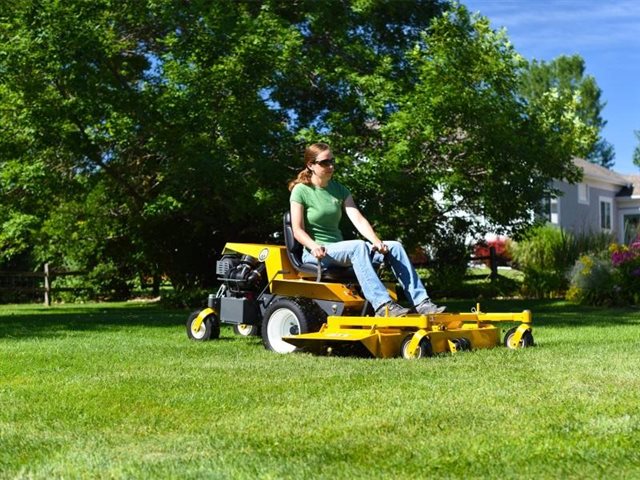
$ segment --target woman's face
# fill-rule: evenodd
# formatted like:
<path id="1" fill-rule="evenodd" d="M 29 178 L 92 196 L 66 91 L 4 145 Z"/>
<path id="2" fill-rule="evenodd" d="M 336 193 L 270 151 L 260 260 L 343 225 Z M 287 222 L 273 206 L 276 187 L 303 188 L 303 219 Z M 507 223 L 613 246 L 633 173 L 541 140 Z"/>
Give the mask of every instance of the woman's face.
<path id="1" fill-rule="evenodd" d="M 326 150 L 321 152 L 317 155 L 316 160 L 308 165 L 311 170 L 320 178 L 329 178 L 332 176 L 335 167 L 333 154 L 332 154 L 331 150 Z"/>

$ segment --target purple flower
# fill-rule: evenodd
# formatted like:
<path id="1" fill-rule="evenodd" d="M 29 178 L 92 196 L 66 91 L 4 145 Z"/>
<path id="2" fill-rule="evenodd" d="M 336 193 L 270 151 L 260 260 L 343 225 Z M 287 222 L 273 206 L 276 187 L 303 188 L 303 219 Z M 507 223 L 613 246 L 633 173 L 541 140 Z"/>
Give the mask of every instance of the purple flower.
<path id="1" fill-rule="evenodd" d="M 624 263 L 625 259 L 625 252 L 616 251 L 612 253 L 611 260 L 613 266 L 618 266 L 623 263 Z"/>

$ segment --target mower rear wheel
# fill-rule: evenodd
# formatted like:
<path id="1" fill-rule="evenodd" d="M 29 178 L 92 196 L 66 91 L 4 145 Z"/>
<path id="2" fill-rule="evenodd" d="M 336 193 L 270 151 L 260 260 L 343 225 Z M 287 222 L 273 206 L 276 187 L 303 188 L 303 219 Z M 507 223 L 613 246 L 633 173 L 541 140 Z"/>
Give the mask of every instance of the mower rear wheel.
<path id="1" fill-rule="evenodd" d="M 452 340 L 452 341 L 456 348 L 456 351 L 470 351 L 471 349 L 471 343 L 469 339 L 462 337 L 461 338 L 457 338 Z"/>
<path id="2" fill-rule="evenodd" d="M 534 341 L 532 333 L 529 329 L 523 333 L 520 341 L 516 347 L 517 349 L 522 348 L 526 348 L 534 345 Z M 511 339 L 517 330 L 518 327 L 514 327 L 506 332 L 503 343 L 507 348 L 513 349 L 514 348 L 510 345 Z"/>
<path id="3" fill-rule="evenodd" d="M 263 343 L 266 349 L 279 353 L 289 353 L 300 350 L 291 344 L 284 341 L 282 337 L 318 331 L 326 319 L 326 314 L 319 306 L 309 299 L 287 297 L 275 300 L 266 310 L 263 317 L 262 330 Z"/>
<path id="4" fill-rule="evenodd" d="M 433 356 L 433 351 L 431 342 L 429 338 L 425 336 L 420 340 L 417 351 L 413 355 L 409 353 L 409 345 L 414 335 L 408 335 L 403 339 L 400 350 L 402 358 L 407 359 L 417 359 L 429 357 Z"/>
<path id="5" fill-rule="evenodd" d="M 253 336 L 260 336 L 260 329 L 258 325 L 240 324 L 233 326 L 233 330 L 235 334 L 246 337 Z"/>
<path id="6" fill-rule="evenodd" d="M 220 326 L 218 318 L 214 314 L 210 314 L 206 317 L 204 319 L 197 330 L 195 328 L 195 321 L 199 314 L 203 310 L 197 310 L 192 312 L 188 318 L 186 324 L 188 338 L 197 341 L 204 341 L 214 339 L 218 339 L 220 335 Z"/>

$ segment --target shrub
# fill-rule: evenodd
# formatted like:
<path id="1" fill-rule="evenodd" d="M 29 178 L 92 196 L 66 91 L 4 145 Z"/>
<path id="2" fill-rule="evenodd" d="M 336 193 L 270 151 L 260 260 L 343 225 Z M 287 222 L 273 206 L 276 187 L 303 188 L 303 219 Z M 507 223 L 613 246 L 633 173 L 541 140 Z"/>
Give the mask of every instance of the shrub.
<path id="1" fill-rule="evenodd" d="M 630 246 L 613 243 L 599 255 L 585 255 L 577 261 L 571 273 L 571 283 L 567 296 L 568 300 L 592 305 L 635 304 L 640 303 L 640 241 L 634 241 Z"/>
<path id="2" fill-rule="evenodd" d="M 188 309 L 194 309 L 206 306 L 209 293 L 215 293 L 215 290 L 211 291 L 200 289 L 183 289 L 185 290 L 174 291 L 163 293 L 161 297 L 160 304 L 165 308 Z"/>
<path id="3" fill-rule="evenodd" d="M 610 234 L 598 233 L 583 233 L 576 235 L 566 232 L 559 228 L 549 225 L 535 226 L 520 242 L 513 242 L 511 249 L 514 263 L 525 274 L 522 295 L 540 298 L 558 296 L 562 296 L 568 287 L 571 270 L 575 263 L 581 255 L 594 254 L 606 249 L 612 238 Z"/>
<path id="4" fill-rule="evenodd" d="M 566 255 L 569 249 L 569 243 L 568 235 L 562 230 L 549 225 L 535 227 L 520 241 L 512 245 L 512 254 L 515 264 L 525 275 L 522 288 L 523 295 L 532 297 L 541 298 L 560 295 L 566 290 L 567 284 L 566 273 L 576 259 L 568 261 Z"/>
<path id="5" fill-rule="evenodd" d="M 640 303 L 640 239 L 637 239 L 629 245 L 611 244 L 609 251 L 611 255 L 610 259 L 612 267 L 617 270 L 622 297 L 626 303 L 636 304 Z"/>
<path id="6" fill-rule="evenodd" d="M 584 255 L 577 260 L 571 271 L 570 278 L 570 287 L 567 292 L 566 299 L 578 303 L 593 305 L 602 305 L 609 306 L 615 304 L 620 303 L 620 291 L 615 270 L 608 258 L 603 258 L 596 255 Z"/>

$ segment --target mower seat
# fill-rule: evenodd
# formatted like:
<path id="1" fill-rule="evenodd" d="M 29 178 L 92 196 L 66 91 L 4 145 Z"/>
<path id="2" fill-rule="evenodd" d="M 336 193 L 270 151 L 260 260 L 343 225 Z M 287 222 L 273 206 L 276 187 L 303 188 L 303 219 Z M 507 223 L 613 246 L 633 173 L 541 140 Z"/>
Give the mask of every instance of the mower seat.
<path id="1" fill-rule="evenodd" d="M 285 245 L 288 257 L 294 268 L 299 272 L 306 274 L 318 276 L 318 263 L 302 263 L 303 246 L 295 239 L 291 223 L 290 213 L 288 210 L 283 217 Z M 322 266 L 321 269 L 319 281 L 336 282 L 358 282 L 355 273 L 351 267 L 332 266 L 328 267 Z"/>

